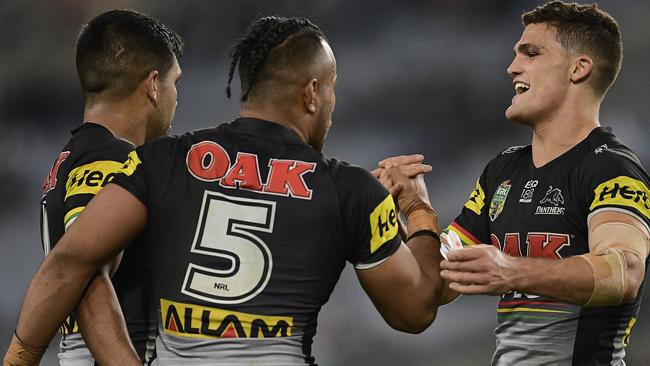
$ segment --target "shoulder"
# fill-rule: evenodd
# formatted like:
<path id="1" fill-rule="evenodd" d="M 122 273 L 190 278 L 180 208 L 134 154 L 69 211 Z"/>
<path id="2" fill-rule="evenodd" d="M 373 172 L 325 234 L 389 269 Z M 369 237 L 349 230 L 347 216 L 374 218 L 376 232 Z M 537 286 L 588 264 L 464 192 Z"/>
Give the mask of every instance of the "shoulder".
<path id="1" fill-rule="evenodd" d="M 367 170 L 363 167 L 333 158 L 329 158 L 324 160 L 326 167 L 329 171 L 332 178 L 336 185 L 341 189 L 362 188 L 360 189 L 366 188 L 369 186 L 380 185 L 376 178 Z"/>
<path id="2" fill-rule="evenodd" d="M 531 156 L 531 145 L 519 145 L 517 146 L 512 146 L 502 150 L 487 163 L 484 169 L 484 175 L 500 174 L 514 165 L 520 164 L 521 160 Z"/>
<path id="3" fill-rule="evenodd" d="M 495 165 L 506 164 L 527 157 L 531 155 L 531 145 L 518 145 L 509 147 L 501 151 L 491 160 L 489 164 Z"/>
<path id="4" fill-rule="evenodd" d="M 85 123 L 82 127 L 79 128 L 71 139 L 69 144 L 73 150 L 73 154 L 77 155 L 78 160 L 84 161 L 103 160 L 117 160 L 122 161 L 127 157 L 125 156 L 136 147 L 129 142 L 113 135 L 112 133 L 101 125 Z"/>
<path id="5" fill-rule="evenodd" d="M 203 138 L 208 130 L 196 130 L 180 135 L 172 135 L 159 137 L 148 142 L 137 148 L 138 155 L 142 158 L 149 160 L 152 159 L 162 161 L 168 160 L 175 155 L 190 150 L 193 145 L 206 139 Z"/>
<path id="6" fill-rule="evenodd" d="M 586 151 L 583 154 L 581 164 L 590 168 L 597 168 L 601 170 L 623 166 L 626 167 L 634 167 L 643 170 L 641 162 L 635 152 L 613 134 L 611 128 L 605 127 L 598 127 L 591 132 L 587 139 Z"/>
<path id="7" fill-rule="evenodd" d="M 633 208 L 650 218 L 650 178 L 634 152 L 609 132 L 605 130 L 601 139 L 594 141 L 585 152 L 576 168 L 572 170 L 572 174 L 577 175 L 577 180 L 584 183 L 582 190 L 586 191 L 591 202 L 590 209 L 612 206 L 618 206 L 626 209 Z"/>
<path id="8" fill-rule="evenodd" d="M 526 149 L 530 148 L 530 145 L 514 145 L 516 146 L 511 146 L 503 150 L 499 153 L 495 159 L 504 156 L 504 157 L 511 156 L 523 153 Z"/>
<path id="9" fill-rule="evenodd" d="M 613 169 L 618 170 L 622 169 L 643 170 L 643 168 L 639 158 L 631 149 L 620 142 L 617 144 L 603 144 L 591 149 L 584 154 L 581 162 L 583 166 L 589 169 L 604 170 L 608 170 Z"/>

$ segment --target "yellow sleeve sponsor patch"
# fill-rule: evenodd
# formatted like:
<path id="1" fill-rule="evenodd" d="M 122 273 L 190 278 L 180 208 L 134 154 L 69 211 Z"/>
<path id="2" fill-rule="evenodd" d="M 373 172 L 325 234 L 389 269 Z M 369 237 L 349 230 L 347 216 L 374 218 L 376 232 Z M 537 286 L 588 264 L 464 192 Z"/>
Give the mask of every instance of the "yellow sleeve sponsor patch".
<path id="1" fill-rule="evenodd" d="M 392 239 L 398 234 L 398 229 L 397 214 L 394 202 L 392 196 L 389 194 L 372 212 L 369 218 L 371 231 L 370 250 L 371 254 L 378 250 L 383 244 Z"/>
<path id="2" fill-rule="evenodd" d="M 131 176 L 135 171 L 138 166 L 142 163 L 136 151 L 135 150 L 131 152 L 130 152 L 128 156 L 126 161 L 123 164 L 120 170 L 120 172 L 128 176 Z"/>
<path id="3" fill-rule="evenodd" d="M 113 179 L 122 166 L 122 163 L 114 161 L 102 160 L 104 161 L 97 161 L 77 167 L 70 172 L 66 184 L 66 194 L 64 200 L 67 200 L 68 197 L 80 194 L 96 194 L 107 184 Z"/>
<path id="4" fill-rule="evenodd" d="M 478 180 L 477 181 L 475 190 L 471 193 L 469 198 L 467 202 L 466 202 L 464 206 L 472 211 L 478 215 L 481 215 L 481 210 L 485 204 L 485 194 Z"/>
<path id="5" fill-rule="evenodd" d="M 630 207 L 639 211 L 645 218 L 650 219 L 650 191 L 644 182 L 627 176 L 620 176 L 599 184 L 594 191 L 595 196 L 590 208 L 591 211 L 600 206 L 609 205 Z"/>

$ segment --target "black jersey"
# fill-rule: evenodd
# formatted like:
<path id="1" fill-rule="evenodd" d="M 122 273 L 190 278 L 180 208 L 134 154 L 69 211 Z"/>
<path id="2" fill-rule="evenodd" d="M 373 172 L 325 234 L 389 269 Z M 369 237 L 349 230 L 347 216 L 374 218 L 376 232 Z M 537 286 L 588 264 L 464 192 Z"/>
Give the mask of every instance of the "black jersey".
<path id="1" fill-rule="evenodd" d="M 502 152 L 488 164 L 461 213 L 447 229 L 457 233 L 465 244 L 490 243 L 509 255 L 558 259 L 588 253 L 588 220 L 596 213 L 609 210 L 630 214 L 647 226 L 650 222 L 650 179 L 635 154 L 612 134 L 610 129 L 600 127 L 593 130 L 588 137 L 569 151 L 540 168 L 533 166 L 531 146 L 512 147 Z M 516 292 L 512 292 L 502 295 L 497 310 L 498 325 L 496 329 L 497 345 L 493 360 L 494 365 L 550 364 L 555 365 L 622 365 L 626 347 L 639 310 L 641 297 L 641 290 L 634 302 L 611 307 L 581 307 L 545 297 Z"/>
<path id="2" fill-rule="evenodd" d="M 160 333 L 157 350 L 159 364 L 266 364 L 299 365 L 312 364 L 311 343 L 316 330 L 317 314 L 328 299 L 347 260 L 361 270 L 378 264 L 396 251 L 401 242 L 397 230 L 395 207 L 392 198 L 376 179 L 364 169 L 325 157 L 303 142 L 295 132 L 278 124 L 256 119 L 240 118 L 231 123 L 177 137 L 163 138 L 144 145 L 131 154 L 123 171 L 114 181 L 143 202 L 148 210 L 146 241 L 151 263 L 155 294 L 160 306 Z"/>
<path id="3" fill-rule="evenodd" d="M 124 140 L 117 138 L 103 126 L 93 123 L 85 123 L 71 132 L 73 136 L 60 153 L 43 185 L 41 228 L 43 248 L 46 254 L 54 246 L 96 193 L 112 180 L 120 169 L 129 152 L 133 151 L 134 146 Z M 149 342 L 149 350 L 147 353 L 147 340 L 150 336 L 150 325 L 148 268 L 145 263 L 144 246 L 136 241 L 125 252 L 119 268 L 112 279 L 124 315 L 131 340 L 141 358 L 150 357 L 153 350 L 153 342 Z M 80 334 L 74 317 L 70 316 L 59 329 L 63 337 L 61 343 L 62 360 L 78 357 L 88 357 L 89 353 Z"/>

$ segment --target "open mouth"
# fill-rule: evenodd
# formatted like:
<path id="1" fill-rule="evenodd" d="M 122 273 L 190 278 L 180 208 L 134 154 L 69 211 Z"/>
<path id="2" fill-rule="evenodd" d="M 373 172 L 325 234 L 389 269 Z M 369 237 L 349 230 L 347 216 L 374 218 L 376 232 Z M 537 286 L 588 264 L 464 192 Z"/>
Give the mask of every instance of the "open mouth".
<path id="1" fill-rule="evenodd" d="M 522 82 L 516 82 L 515 84 L 514 82 L 514 87 L 516 94 L 522 94 L 526 92 L 530 89 L 530 85 L 527 84 Z"/>

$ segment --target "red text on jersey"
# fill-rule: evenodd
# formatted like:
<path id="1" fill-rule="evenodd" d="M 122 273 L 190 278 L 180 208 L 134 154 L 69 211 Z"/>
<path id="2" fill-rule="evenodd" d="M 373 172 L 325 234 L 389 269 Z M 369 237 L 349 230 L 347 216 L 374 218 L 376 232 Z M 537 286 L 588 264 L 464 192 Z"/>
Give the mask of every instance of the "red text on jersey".
<path id="1" fill-rule="evenodd" d="M 234 163 L 232 163 L 228 154 L 222 146 L 212 141 L 203 141 L 193 145 L 187 153 L 186 164 L 189 172 L 196 178 L 203 181 L 212 182 L 218 181 L 220 186 L 227 188 L 255 191 L 260 193 L 305 199 L 311 199 L 312 192 L 304 180 L 304 174 L 316 171 L 316 163 L 293 160 L 271 159 L 268 164 L 269 170 L 265 183 L 262 182 L 259 166 L 259 160 L 257 154 L 239 152 Z"/>
<path id="2" fill-rule="evenodd" d="M 70 153 L 70 151 L 62 151 L 56 160 L 50 172 L 44 181 L 43 186 L 43 197 L 51 190 L 55 188 L 57 181 L 57 176 L 60 165 L 66 160 Z"/>
<path id="3" fill-rule="evenodd" d="M 560 249 L 570 245 L 570 240 L 569 235 L 565 234 L 537 232 L 528 232 L 526 242 L 527 248 L 526 252 L 528 257 L 537 257 L 553 259 L 559 259 L 563 257 L 559 253 Z M 522 256 L 522 253 L 519 233 L 506 233 L 504 238 L 503 245 L 497 236 L 493 233 L 491 236 L 492 245 L 510 256 Z"/>

